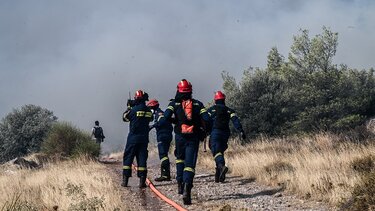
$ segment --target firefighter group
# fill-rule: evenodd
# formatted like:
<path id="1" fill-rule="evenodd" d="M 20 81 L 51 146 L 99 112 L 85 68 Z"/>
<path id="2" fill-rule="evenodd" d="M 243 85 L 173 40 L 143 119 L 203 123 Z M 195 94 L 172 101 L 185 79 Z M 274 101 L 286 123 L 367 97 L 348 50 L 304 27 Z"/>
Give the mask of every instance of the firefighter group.
<path id="1" fill-rule="evenodd" d="M 240 131 L 242 139 L 246 139 L 246 136 L 239 120 L 234 110 L 225 105 L 225 100 L 226 96 L 220 91 L 216 92 L 214 97 L 215 103 L 212 107 L 206 109 L 202 103 L 192 97 L 192 84 L 184 78 L 178 83 L 175 97 L 170 102 L 164 112 L 159 106 L 159 102 L 155 99 L 149 100 L 148 94 L 141 90 L 135 92 L 134 100 L 129 100 L 127 109 L 123 114 L 123 121 L 129 122 L 129 132 L 124 152 L 123 163 L 123 175 L 122 186 L 127 188 L 129 179 L 132 175 L 132 164 L 135 156 L 137 163 L 137 175 L 140 179 L 139 188 L 146 187 L 147 167 L 149 131 L 155 128 L 156 131 L 159 157 L 161 162 L 161 176 L 155 179 L 156 182 L 171 181 L 170 161 L 168 155 L 171 143 L 173 139 L 172 133 L 174 130 L 175 138 L 175 147 L 174 154 L 176 158 L 176 178 L 178 186 L 178 194 L 182 195 L 183 203 L 187 205 L 191 204 L 191 192 L 192 188 L 199 148 L 199 143 L 209 135 L 209 146 L 216 164 L 215 181 L 217 183 L 225 181 L 226 175 L 228 168 L 225 163 L 224 153 L 228 147 L 228 140 L 230 136 L 230 130 L 229 123 L 231 120 L 236 130 Z"/>

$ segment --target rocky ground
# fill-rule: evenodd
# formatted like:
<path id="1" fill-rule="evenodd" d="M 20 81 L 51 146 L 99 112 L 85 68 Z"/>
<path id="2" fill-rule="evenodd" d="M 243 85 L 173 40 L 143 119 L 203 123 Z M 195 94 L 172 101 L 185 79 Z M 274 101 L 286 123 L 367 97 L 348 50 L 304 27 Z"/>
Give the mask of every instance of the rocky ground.
<path id="1" fill-rule="evenodd" d="M 229 174 L 225 183 L 214 183 L 214 179 L 213 170 L 202 167 L 198 167 L 196 171 L 197 172 L 194 183 L 194 187 L 192 191 L 192 200 L 193 204 L 188 206 L 182 206 L 189 210 L 329 210 L 333 209 L 320 202 L 309 201 L 303 200 L 294 195 L 284 192 L 282 187 L 270 187 L 261 185 L 250 179 L 243 178 L 239 176 Z M 174 210 L 172 207 L 159 200 L 148 188 L 145 190 L 140 190 L 136 187 L 139 179 L 133 176 L 130 188 L 124 188 L 124 199 L 131 204 L 130 210 Z M 182 196 L 177 194 L 177 185 L 175 180 L 167 182 L 155 182 L 153 179 L 159 175 L 159 166 L 156 156 L 150 156 L 148 164 L 149 177 L 154 184 L 156 188 L 169 198 L 182 205 Z M 121 164 L 116 165 L 109 165 L 109 169 L 120 184 L 121 168 Z M 176 168 L 172 167 L 173 171 Z"/>

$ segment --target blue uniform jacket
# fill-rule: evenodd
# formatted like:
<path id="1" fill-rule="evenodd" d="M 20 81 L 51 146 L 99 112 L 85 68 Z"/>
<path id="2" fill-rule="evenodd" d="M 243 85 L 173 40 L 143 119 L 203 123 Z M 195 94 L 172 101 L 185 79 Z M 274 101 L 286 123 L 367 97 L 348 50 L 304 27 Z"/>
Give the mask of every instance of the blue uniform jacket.
<path id="1" fill-rule="evenodd" d="M 158 138 L 160 136 L 166 135 L 170 136 L 172 135 L 173 127 L 171 122 L 167 121 L 160 121 L 163 116 L 164 116 L 164 112 L 159 108 L 153 112 L 153 117 L 154 121 L 151 127 L 156 129 L 157 134 Z"/>
<path id="2" fill-rule="evenodd" d="M 209 127 L 210 122 L 210 118 L 204 106 L 200 101 L 193 99 L 192 98 L 193 106 L 193 119 L 195 116 L 194 123 L 194 135 L 199 137 L 201 135 L 199 130 L 203 127 L 206 127 L 203 129 L 208 129 Z M 181 126 L 182 121 L 183 120 L 179 119 L 178 120 L 179 112 L 184 112 L 180 102 L 176 102 L 175 100 L 172 100 L 169 104 L 165 112 L 164 113 L 164 118 L 161 119 L 164 121 L 172 121 L 172 119 L 173 113 L 175 118 L 174 122 L 176 123 L 174 129 L 175 134 L 182 135 L 180 126 Z"/>
<path id="3" fill-rule="evenodd" d="M 144 104 L 146 103 L 141 103 L 137 105 L 136 105 L 129 110 L 124 113 L 123 116 L 123 120 L 126 122 L 130 122 L 129 127 L 128 142 L 147 143 L 149 138 L 149 122 L 152 121 L 152 113 L 150 109 Z"/>
<path id="4" fill-rule="evenodd" d="M 214 122 L 216 118 L 216 106 L 222 106 L 227 108 L 228 115 L 234 126 L 236 130 L 241 131 L 239 132 L 243 131 L 243 129 L 239 119 L 234 110 L 224 105 L 220 104 L 216 104 L 208 109 L 208 113 L 210 116 L 211 121 L 211 125 L 214 125 Z M 229 124 L 227 124 L 225 129 L 220 129 L 221 132 L 226 132 L 224 133 L 230 134 L 230 131 Z M 213 132 L 219 130 L 213 127 L 212 130 Z"/>

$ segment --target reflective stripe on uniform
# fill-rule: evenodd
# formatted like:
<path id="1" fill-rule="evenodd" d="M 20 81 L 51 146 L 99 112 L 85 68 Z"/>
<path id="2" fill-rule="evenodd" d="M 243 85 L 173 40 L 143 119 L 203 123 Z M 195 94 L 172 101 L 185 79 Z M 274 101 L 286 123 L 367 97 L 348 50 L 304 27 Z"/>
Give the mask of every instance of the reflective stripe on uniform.
<path id="1" fill-rule="evenodd" d="M 137 117 L 141 117 L 145 115 L 145 111 L 137 111 L 136 114 Z"/>
<path id="2" fill-rule="evenodd" d="M 169 160 L 169 158 L 167 157 L 163 157 L 161 160 L 161 162 L 163 162 L 167 160 Z"/>
<path id="3" fill-rule="evenodd" d="M 218 156 L 220 156 L 224 155 L 220 152 L 218 153 L 214 156 L 215 160 Z"/>
<path id="4" fill-rule="evenodd" d="M 174 111 L 174 107 L 172 106 L 168 106 L 167 109 Z"/>
<path id="5" fill-rule="evenodd" d="M 137 170 L 140 171 L 146 171 L 147 170 L 146 167 L 138 167 Z"/>
<path id="6" fill-rule="evenodd" d="M 231 119 L 233 117 L 236 116 L 236 113 L 232 113 L 230 116 Z"/>
<path id="7" fill-rule="evenodd" d="M 184 163 L 184 160 L 177 159 L 176 162 L 176 164 L 183 163 Z"/>
<path id="8" fill-rule="evenodd" d="M 159 120 L 164 117 L 164 115 L 160 115 L 157 120 L 157 121 L 161 121 Z"/>
<path id="9" fill-rule="evenodd" d="M 195 170 L 193 168 L 189 167 L 185 167 L 184 170 L 185 171 L 189 171 L 195 173 Z"/>
<path id="10" fill-rule="evenodd" d="M 123 169 L 126 170 L 130 170 L 131 168 L 131 166 L 123 166 Z"/>
<path id="11" fill-rule="evenodd" d="M 152 117 L 152 113 L 150 112 L 146 112 L 145 115 L 145 117 Z"/>
<path id="12" fill-rule="evenodd" d="M 204 108 L 200 110 L 200 114 L 205 113 L 203 112 L 207 112 L 208 111 Z"/>

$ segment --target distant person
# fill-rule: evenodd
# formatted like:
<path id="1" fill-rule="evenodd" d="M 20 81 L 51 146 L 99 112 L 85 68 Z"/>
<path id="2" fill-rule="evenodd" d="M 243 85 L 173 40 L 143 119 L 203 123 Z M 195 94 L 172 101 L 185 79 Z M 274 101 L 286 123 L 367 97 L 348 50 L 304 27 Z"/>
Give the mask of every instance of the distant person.
<path id="1" fill-rule="evenodd" d="M 132 164 L 135 156 L 137 163 L 137 175 L 140 179 L 139 187 L 141 188 L 146 187 L 147 167 L 148 150 L 147 150 L 149 139 L 149 124 L 152 120 L 152 114 L 151 110 L 147 107 L 145 103 L 148 99 L 148 95 L 141 90 L 137 90 L 135 94 L 134 101 L 128 104 L 128 109 L 124 112 L 123 117 L 123 121 L 130 122 L 129 127 L 129 131 L 126 146 L 124 151 L 123 162 L 123 180 L 121 185 L 124 187 L 128 187 L 128 180 L 132 175 Z"/>
<path id="2" fill-rule="evenodd" d="M 170 147 L 171 142 L 173 138 L 172 131 L 173 133 L 173 128 L 172 124 L 168 121 L 160 122 L 159 120 L 163 117 L 164 113 L 159 106 L 159 102 L 155 99 L 153 99 L 148 102 L 147 106 L 152 110 L 154 122 L 150 127 L 150 130 L 154 128 L 156 129 L 159 158 L 161 161 L 161 173 L 160 177 L 156 178 L 155 177 L 155 181 L 169 181 L 171 180 L 170 171 L 170 163 L 168 155 Z"/>
<path id="3" fill-rule="evenodd" d="M 94 139 L 95 139 L 96 143 L 100 145 L 104 140 L 105 137 L 103 131 L 102 127 L 99 126 L 99 121 L 95 121 L 95 125 L 92 129 L 91 138 Z"/>
<path id="4" fill-rule="evenodd" d="M 225 181 L 225 177 L 228 169 L 225 165 L 224 153 L 228 147 L 228 141 L 230 134 L 229 121 L 231 120 L 234 126 L 241 134 L 242 139 L 247 139 L 239 119 L 236 114 L 234 110 L 230 108 L 225 105 L 225 100 L 226 96 L 220 91 L 216 92 L 214 97 L 215 105 L 209 108 L 208 111 L 212 120 L 212 128 L 210 136 L 209 147 L 213 155 L 216 165 L 215 181 L 216 183 Z"/>

